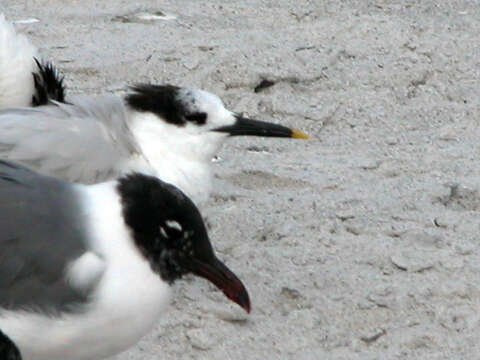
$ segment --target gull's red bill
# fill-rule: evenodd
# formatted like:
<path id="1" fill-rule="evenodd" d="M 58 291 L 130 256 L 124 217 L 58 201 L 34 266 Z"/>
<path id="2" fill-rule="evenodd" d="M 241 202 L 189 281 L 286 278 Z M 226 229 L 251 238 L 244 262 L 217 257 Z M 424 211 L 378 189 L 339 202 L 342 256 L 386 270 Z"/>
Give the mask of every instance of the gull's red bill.
<path id="1" fill-rule="evenodd" d="M 248 313 L 250 312 L 251 306 L 248 293 L 244 285 L 232 271 L 216 257 L 212 261 L 208 263 L 196 261 L 192 265 L 192 272 L 196 275 L 204 278 L 210 281 L 218 288 L 231 300 L 236 303 Z"/>

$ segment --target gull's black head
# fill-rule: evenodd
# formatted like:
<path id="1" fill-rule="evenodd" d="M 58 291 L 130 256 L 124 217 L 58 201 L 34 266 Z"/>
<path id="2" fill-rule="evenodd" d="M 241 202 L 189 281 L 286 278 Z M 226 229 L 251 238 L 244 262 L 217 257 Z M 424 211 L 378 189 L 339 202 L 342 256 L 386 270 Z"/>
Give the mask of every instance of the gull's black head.
<path id="1" fill-rule="evenodd" d="M 136 245 L 149 262 L 153 271 L 159 274 L 162 279 L 170 284 L 189 272 L 204 278 L 215 284 L 230 299 L 246 310 L 250 312 L 250 303 L 248 294 L 243 284 L 215 255 L 212 247 L 202 218 L 198 210 L 191 200 L 175 187 L 161 181 L 157 178 L 140 174 L 133 174 L 122 177 L 118 182 L 117 188 L 122 200 L 123 213 L 124 221 L 130 229 Z"/>
<path id="2" fill-rule="evenodd" d="M 4 334 L 0 330 L 0 359 L 5 360 L 21 360 L 21 356 L 19 351 L 15 344 Z"/>
<path id="3" fill-rule="evenodd" d="M 249 119 L 227 110 L 219 97 L 206 91 L 166 85 L 152 85 L 143 84 L 132 87 L 132 93 L 126 96 L 126 101 L 130 108 L 140 112 L 152 112 L 167 123 L 181 127 L 188 127 L 191 132 L 198 135 L 209 134 L 211 141 L 215 141 L 212 135 L 243 136 L 283 137 L 296 138 L 309 138 L 304 133 L 276 124 Z"/>
<path id="4" fill-rule="evenodd" d="M 37 65 L 38 71 L 32 73 L 33 79 L 34 79 L 35 93 L 32 97 L 32 105 L 35 106 L 45 105 L 51 102 L 49 101 L 65 102 L 65 87 L 63 83 L 64 77 L 60 75 L 54 65 L 50 62 L 42 63 L 34 57 L 34 59 Z"/>

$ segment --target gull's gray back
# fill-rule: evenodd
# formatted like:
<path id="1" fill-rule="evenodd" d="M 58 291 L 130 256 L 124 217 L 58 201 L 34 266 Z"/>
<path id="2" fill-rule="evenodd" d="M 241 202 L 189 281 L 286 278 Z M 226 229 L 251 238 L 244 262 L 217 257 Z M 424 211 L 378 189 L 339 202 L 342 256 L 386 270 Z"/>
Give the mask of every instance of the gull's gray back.
<path id="1" fill-rule="evenodd" d="M 75 198 L 76 193 L 72 185 L 47 177 L 41 176 L 27 169 L 8 162 L 0 161 L 0 307 L 12 309 L 31 306 L 42 308 L 62 309 L 66 304 L 83 300 L 83 296 L 72 289 L 64 280 L 65 270 L 68 263 L 85 252 L 86 246 L 84 235 L 85 227 L 82 219 L 81 210 Z"/>
<path id="2" fill-rule="evenodd" d="M 6 159 L 21 163 L 44 174 L 70 181 L 88 184 L 101 182 L 110 179 L 115 178 L 122 173 L 122 165 L 134 154 L 140 152 L 128 127 L 128 113 L 122 99 L 114 96 L 91 96 L 74 98 L 75 105 L 62 104 L 42 106 L 37 108 L 17 108 L 0 111 L 0 159 Z"/>

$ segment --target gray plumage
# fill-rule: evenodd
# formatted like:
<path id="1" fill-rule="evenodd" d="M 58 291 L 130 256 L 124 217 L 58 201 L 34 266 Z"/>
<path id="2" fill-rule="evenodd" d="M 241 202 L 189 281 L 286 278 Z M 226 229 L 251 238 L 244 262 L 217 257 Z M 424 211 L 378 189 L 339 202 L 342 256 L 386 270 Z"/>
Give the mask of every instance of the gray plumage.
<path id="1" fill-rule="evenodd" d="M 17 108 L 0 111 L 0 158 L 21 163 L 38 171 L 43 174 L 51 175 L 68 181 L 88 184 L 100 182 L 117 177 L 125 172 L 124 164 L 125 160 L 140 152 L 127 123 L 127 110 L 121 98 L 113 96 L 91 97 L 79 97 L 74 99 L 75 105 L 57 103 L 55 107 L 51 105 L 37 108 Z"/>
<path id="2" fill-rule="evenodd" d="M 79 203 L 76 200 L 74 187 L 67 183 L 39 175 L 23 167 L 0 160 L 0 244 L 0 307 L 11 309 L 33 306 L 47 310 L 62 310 L 66 303 L 83 301 L 85 294 L 76 291 L 66 283 L 64 276 L 68 263 L 82 254 L 86 249 L 83 219 L 77 217 L 81 214 Z"/>

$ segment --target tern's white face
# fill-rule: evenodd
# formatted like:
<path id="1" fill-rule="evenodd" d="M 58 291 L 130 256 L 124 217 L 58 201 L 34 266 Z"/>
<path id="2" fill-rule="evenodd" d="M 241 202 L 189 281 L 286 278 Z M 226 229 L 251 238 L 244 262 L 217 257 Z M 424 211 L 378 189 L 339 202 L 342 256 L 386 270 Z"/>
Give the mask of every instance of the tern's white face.
<path id="1" fill-rule="evenodd" d="M 206 91 L 186 88 L 182 88 L 170 85 L 139 85 L 133 88 L 134 92 L 126 97 L 126 101 L 130 108 L 136 112 L 131 127 L 144 153 L 156 153 L 155 149 L 164 148 L 166 156 L 170 155 L 190 161 L 209 161 L 214 156 L 228 136 L 249 136 L 306 138 L 305 134 L 280 125 L 245 118 L 226 109 L 219 97 Z M 146 150 L 147 145 L 151 151 Z"/>
<path id="2" fill-rule="evenodd" d="M 168 156 L 190 161 L 209 161 L 216 153 L 229 135 L 227 132 L 219 132 L 214 129 L 231 126 L 236 122 L 235 114 L 226 109 L 219 97 L 208 92 L 194 89 L 176 87 L 169 85 L 162 86 L 152 85 L 140 85 L 133 88 L 134 92 L 126 98 L 127 103 L 134 112 L 130 126 L 143 152 L 148 154 L 147 158 Z"/>

